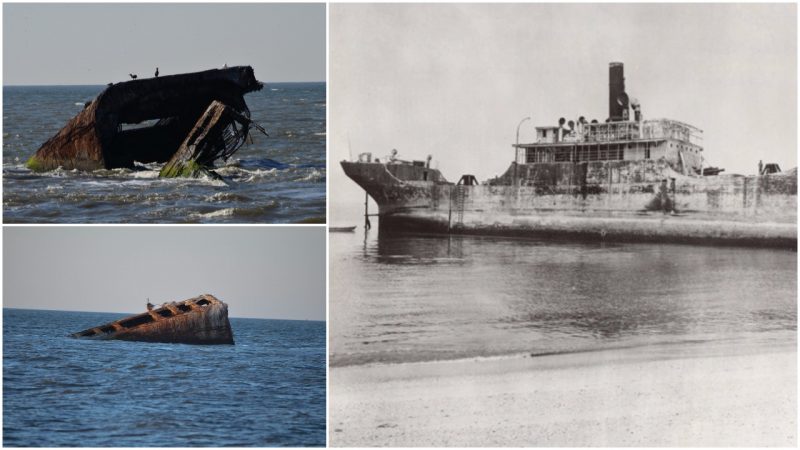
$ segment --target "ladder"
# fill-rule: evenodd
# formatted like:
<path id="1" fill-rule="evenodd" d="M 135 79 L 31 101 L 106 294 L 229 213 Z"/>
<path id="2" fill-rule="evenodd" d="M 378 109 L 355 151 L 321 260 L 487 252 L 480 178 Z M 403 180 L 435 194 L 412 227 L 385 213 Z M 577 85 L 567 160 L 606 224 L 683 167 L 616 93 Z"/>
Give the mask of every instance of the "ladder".
<path id="1" fill-rule="evenodd" d="M 459 225 L 463 225 L 463 219 L 465 203 L 466 191 L 466 186 L 462 185 L 457 185 L 455 194 L 456 198 L 456 202 L 457 224 Z"/>

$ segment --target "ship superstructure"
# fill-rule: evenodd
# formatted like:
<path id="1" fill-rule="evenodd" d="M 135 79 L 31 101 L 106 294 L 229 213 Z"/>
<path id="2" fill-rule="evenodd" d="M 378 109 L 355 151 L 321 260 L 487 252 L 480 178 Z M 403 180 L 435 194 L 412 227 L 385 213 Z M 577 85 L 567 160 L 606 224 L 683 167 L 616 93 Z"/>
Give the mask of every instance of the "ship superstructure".
<path id="1" fill-rule="evenodd" d="M 641 105 L 627 96 L 622 63 L 613 62 L 609 68 L 609 117 L 602 122 L 581 117 L 574 120 L 559 119 L 557 125 L 537 127 L 536 142 L 513 144 L 516 155 L 504 174 L 479 184 L 473 175 L 463 175 L 457 183 L 450 182 L 427 161 L 405 161 L 398 159 L 395 151 L 385 161 L 373 160 L 371 153 L 362 153 L 357 161 L 341 161 L 345 173 L 365 190 L 378 204 L 380 229 L 423 232 L 538 236 L 618 240 L 718 243 L 778 246 L 796 248 L 797 170 L 775 173 L 759 170 L 758 176 L 718 175 L 723 169 L 705 166 L 702 131 L 697 127 L 672 119 L 644 119 Z"/>
<path id="2" fill-rule="evenodd" d="M 612 62 L 609 68 L 609 116 L 602 124 L 595 119 L 589 121 L 582 116 L 574 120 L 559 119 L 558 125 L 536 127 L 536 143 L 514 144 L 517 149 L 516 164 L 573 162 L 657 160 L 663 158 L 684 175 L 703 175 L 702 130 L 688 124 L 670 119 L 659 119 L 643 120 L 642 108 L 637 100 L 630 101 L 625 89 L 624 69 L 622 63 Z"/>

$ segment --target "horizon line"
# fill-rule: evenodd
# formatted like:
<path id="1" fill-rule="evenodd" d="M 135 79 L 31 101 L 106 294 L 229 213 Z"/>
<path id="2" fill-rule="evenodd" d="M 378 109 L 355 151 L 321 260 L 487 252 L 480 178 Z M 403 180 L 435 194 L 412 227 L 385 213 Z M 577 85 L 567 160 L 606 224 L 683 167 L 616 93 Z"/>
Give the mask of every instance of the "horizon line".
<path id="1" fill-rule="evenodd" d="M 63 310 L 40 308 L 24 308 L 3 306 L 3 309 L 42 311 L 63 312 L 86 313 L 118 314 L 138 315 L 143 313 L 134 313 L 111 311 L 95 311 L 73 310 Z M 291 319 L 267 317 L 248 317 L 228 316 L 232 319 L 244 319 L 267 320 L 305 321 L 326 322 L 326 319 Z"/>
<path id="2" fill-rule="evenodd" d="M 93 83 L 83 84 L 5 84 L 5 83 L 1 86 L 6 87 L 69 87 L 92 86 L 107 86 L 109 83 L 101 83 L 97 84 Z M 266 85 L 279 83 L 283 84 L 294 83 L 326 83 L 326 80 L 318 81 L 264 81 L 258 80 Z M 126 80 L 113 83 L 116 85 L 124 82 L 131 81 L 133 80 Z"/>

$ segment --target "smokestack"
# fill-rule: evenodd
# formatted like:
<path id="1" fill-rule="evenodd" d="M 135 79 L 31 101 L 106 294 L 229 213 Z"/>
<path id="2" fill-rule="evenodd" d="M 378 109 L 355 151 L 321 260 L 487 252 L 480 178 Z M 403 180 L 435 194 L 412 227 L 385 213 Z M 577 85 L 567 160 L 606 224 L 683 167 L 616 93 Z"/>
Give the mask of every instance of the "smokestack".
<path id="1" fill-rule="evenodd" d="M 617 62 L 613 62 L 609 64 L 609 117 L 611 122 L 622 121 L 627 121 L 629 118 L 629 108 L 628 97 L 625 92 L 623 63 Z"/>

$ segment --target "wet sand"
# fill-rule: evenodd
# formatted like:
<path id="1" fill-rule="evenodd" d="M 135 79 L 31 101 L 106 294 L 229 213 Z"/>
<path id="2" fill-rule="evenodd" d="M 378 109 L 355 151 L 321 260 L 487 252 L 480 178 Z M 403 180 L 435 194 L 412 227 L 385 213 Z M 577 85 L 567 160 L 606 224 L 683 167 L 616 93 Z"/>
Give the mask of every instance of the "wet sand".
<path id="1" fill-rule="evenodd" d="M 521 356 L 433 362 L 334 367 L 330 370 L 330 410 L 329 433 L 331 446 L 773 446 L 797 446 L 797 354 L 795 345 L 698 344 L 656 346 L 532 357 Z"/>

